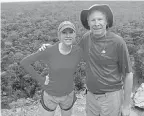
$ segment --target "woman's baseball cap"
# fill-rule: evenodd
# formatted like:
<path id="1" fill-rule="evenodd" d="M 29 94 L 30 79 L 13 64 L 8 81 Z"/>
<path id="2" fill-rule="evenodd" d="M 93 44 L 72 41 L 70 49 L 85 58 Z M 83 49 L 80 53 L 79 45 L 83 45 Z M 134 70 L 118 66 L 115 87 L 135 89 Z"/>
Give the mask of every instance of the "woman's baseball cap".
<path id="1" fill-rule="evenodd" d="M 80 17 L 81 22 L 84 27 L 89 30 L 90 30 L 90 28 L 88 24 L 88 20 L 87 20 L 89 13 L 90 13 L 95 10 L 97 10 L 103 12 L 107 15 L 107 21 L 108 23 L 107 28 L 108 28 L 112 27 L 113 23 L 113 15 L 112 11 L 108 5 L 106 4 L 96 4 L 92 5 L 89 9 L 86 9 L 82 10 Z"/>
<path id="2" fill-rule="evenodd" d="M 58 32 L 62 32 L 63 30 L 67 28 L 71 28 L 72 29 L 76 32 L 76 28 L 75 28 L 74 24 L 69 21 L 65 21 L 61 23 L 58 28 Z"/>

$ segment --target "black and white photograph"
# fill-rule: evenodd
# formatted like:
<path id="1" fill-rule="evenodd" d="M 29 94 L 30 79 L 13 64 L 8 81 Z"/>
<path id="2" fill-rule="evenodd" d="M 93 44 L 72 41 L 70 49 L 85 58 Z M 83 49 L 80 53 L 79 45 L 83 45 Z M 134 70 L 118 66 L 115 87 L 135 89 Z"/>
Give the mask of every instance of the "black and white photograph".
<path id="1" fill-rule="evenodd" d="M 55 0 L 1 0 L 1 74 L 1 82 L 0 80 L 1 88 L 1 116 L 144 116 L 144 1 L 101 1 L 95 0 L 89 1 L 83 0 L 65 0 L 61 1 Z"/>

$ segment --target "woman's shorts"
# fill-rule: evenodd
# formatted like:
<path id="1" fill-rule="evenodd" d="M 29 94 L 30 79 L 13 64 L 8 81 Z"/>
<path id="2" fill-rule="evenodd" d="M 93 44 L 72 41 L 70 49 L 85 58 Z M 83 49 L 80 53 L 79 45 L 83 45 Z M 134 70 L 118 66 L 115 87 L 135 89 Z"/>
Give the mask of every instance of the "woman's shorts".
<path id="1" fill-rule="evenodd" d="M 47 92 L 43 91 L 42 92 L 41 98 L 40 102 L 44 109 L 48 111 L 52 111 L 51 112 L 56 110 L 57 106 L 58 105 L 59 105 L 61 109 L 66 111 L 71 109 L 73 106 L 76 100 L 77 99 L 74 91 L 73 91 L 69 94 L 65 96 L 59 97 L 49 95 Z"/>

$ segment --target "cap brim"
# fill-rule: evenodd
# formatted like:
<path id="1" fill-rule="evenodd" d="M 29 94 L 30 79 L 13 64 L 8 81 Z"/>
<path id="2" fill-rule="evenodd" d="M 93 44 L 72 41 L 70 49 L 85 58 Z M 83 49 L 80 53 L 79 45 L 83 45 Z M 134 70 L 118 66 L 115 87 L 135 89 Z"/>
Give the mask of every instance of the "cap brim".
<path id="1" fill-rule="evenodd" d="M 73 27 L 68 25 L 69 26 L 65 26 L 63 27 L 59 30 L 60 32 L 64 30 L 65 29 L 69 28 L 74 30 L 75 32 L 75 29 Z"/>

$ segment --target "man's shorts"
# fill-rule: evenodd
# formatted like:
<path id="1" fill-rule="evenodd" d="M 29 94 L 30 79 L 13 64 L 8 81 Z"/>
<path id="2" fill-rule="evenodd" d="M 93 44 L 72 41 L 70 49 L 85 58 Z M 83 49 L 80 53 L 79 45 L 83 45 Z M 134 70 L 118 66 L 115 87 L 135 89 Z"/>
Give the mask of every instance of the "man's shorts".
<path id="1" fill-rule="evenodd" d="M 58 105 L 59 105 L 61 109 L 66 111 L 71 109 L 73 106 L 76 100 L 77 99 L 74 91 L 73 91 L 68 95 L 60 97 L 52 96 L 47 93 L 48 92 L 43 91 L 41 97 L 41 101 L 40 99 L 41 104 L 45 110 L 50 111 L 51 111 L 51 112 L 56 110 L 57 106 Z"/>
<path id="2" fill-rule="evenodd" d="M 87 116 L 121 116 L 121 106 L 123 98 L 123 91 L 121 90 L 118 91 L 105 93 L 106 94 L 94 94 L 89 91 L 87 91 L 86 98 L 86 110 Z"/>

